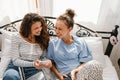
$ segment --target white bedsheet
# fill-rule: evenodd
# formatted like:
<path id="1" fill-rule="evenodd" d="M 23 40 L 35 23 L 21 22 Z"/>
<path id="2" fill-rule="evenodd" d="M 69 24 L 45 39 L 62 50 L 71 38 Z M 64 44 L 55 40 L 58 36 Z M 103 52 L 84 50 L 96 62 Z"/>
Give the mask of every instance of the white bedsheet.
<path id="1" fill-rule="evenodd" d="M 109 58 L 107 57 L 109 56 L 105 56 L 105 58 L 106 64 L 104 69 L 103 70 L 103 80 L 119 80 L 117 73 L 114 66 L 112 64 Z"/>

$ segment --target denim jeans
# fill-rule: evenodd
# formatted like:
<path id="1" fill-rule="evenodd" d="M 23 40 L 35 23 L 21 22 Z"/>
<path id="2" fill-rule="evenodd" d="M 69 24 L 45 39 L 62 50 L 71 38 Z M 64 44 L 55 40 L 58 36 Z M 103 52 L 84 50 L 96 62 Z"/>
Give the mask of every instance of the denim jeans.
<path id="1" fill-rule="evenodd" d="M 20 80 L 20 76 L 19 71 L 17 66 L 14 66 L 12 62 L 11 61 L 9 65 L 8 66 L 8 67 L 5 72 L 3 78 L 3 80 Z M 35 67 L 24 67 L 23 70 L 24 68 L 25 79 L 26 79 L 39 72 L 40 71 L 42 71 L 34 68 Z"/>
<path id="2" fill-rule="evenodd" d="M 37 73 L 43 70 L 39 69 L 40 70 L 33 68 L 35 67 L 24 67 L 23 70 L 24 68 L 25 79 L 27 79 Z"/>
<path id="3" fill-rule="evenodd" d="M 10 62 L 7 69 L 6 70 L 3 76 L 3 80 L 20 80 L 20 77 L 18 67 L 13 65 L 12 62 Z"/>

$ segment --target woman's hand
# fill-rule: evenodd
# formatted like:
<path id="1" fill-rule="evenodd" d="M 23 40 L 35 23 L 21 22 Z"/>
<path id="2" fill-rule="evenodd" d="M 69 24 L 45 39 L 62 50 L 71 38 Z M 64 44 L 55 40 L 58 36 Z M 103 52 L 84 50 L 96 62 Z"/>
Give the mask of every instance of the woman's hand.
<path id="1" fill-rule="evenodd" d="M 83 62 L 79 67 L 71 71 L 71 80 L 75 80 L 75 74 L 83 68 L 83 66 L 87 63 Z"/>
<path id="2" fill-rule="evenodd" d="M 59 73 L 58 77 L 59 79 L 60 80 L 65 80 L 65 77 L 69 77 L 67 75 Z"/>
<path id="3" fill-rule="evenodd" d="M 40 64 L 41 64 L 45 67 L 47 68 L 51 68 L 52 67 L 52 63 L 51 60 L 47 60 L 45 61 L 41 61 Z"/>
<path id="4" fill-rule="evenodd" d="M 39 60 L 35 60 L 34 63 L 34 67 L 37 69 L 39 69 L 43 68 L 43 65 L 41 65 Z"/>
<path id="5" fill-rule="evenodd" d="M 46 68 L 51 68 L 52 67 L 52 63 L 51 60 L 42 61 L 38 60 L 35 60 L 34 63 L 35 68 L 38 69 L 45 67 Z"/>
<path id="6" fill-rule="evenodd" d="M 71 80 L 75 80 L 75 76 L 76 70 L 72 70 L 71 73 Z"/>

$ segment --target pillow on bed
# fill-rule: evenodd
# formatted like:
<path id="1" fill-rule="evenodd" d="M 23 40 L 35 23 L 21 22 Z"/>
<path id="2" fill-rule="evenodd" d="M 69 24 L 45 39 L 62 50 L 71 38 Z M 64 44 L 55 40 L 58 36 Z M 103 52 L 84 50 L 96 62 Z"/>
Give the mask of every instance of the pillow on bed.
<path id="1" fill-rule="evenodd" d="M 92 53 L 94 61 L 95 60 L 96 60 L 101 63 L 104 68 L 105 66 L 105 60 L 104 56 L 103 45 L 102 38 L 100 37 L 84 37 L 85 40 L 88 45 L 89 48 Z"/>
<path id="2" fill-rule="evenodd" d="M 11 32 L 3 30 L 1 31 L 2 33 L 2 51 L 3 55 L 5 55 L 9 53 L 11 46 L 11 37 L 14 33 L 15 35 L 15 32 Z"/>
<path id="3" fill-rule="evenodd" d="M 0 34 L 0 49 L 1 51 L 2 43 L 2 34 Z"/>

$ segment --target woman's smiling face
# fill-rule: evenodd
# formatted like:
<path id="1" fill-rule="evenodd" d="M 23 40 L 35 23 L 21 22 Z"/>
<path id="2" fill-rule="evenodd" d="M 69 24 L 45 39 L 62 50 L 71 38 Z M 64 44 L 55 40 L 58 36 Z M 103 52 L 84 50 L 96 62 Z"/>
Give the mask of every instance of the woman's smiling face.
<path id="1" fill-rule="evenodd" d="M 32 25 L 31 30 L 31 34 L 34 36 L 39 36 L 40 35 L 42 30 L 42 26 L 41 22 L 37 21 L 39 22 L 36 22 Z"/>
<path id="2" fill-rule="evenodd" d="M 57 37 L 62 38 L 66 37 L 66 36 L 70 33 L 71 29 L 67 27 L 69 26 L 67 26 L 65 21 L 63 20 L 58 20 L 56 21 L 55 30 Z"/>

